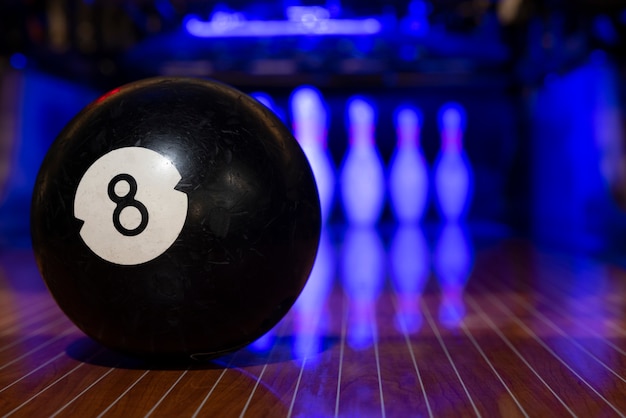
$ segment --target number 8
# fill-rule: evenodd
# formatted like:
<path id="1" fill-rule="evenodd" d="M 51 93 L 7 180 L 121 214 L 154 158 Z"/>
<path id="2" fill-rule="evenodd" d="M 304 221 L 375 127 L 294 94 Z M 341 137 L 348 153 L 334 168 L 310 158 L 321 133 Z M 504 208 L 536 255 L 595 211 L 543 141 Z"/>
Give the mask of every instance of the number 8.
<path id="1" fill-rule="evenodd" d="M 136 200 L 135 197 L 137 190 L 137 183 L 134 177 L 128 174 L 119 174 L 110 181 L 108 187 L 108 195 L 111 200 L 117 204 L 113 214 L 113 223 L 116 229 L 122 234 L 126 236 L 135 236 L 144 231 L 148 224 L 148 220 L 149 216 L 148 211 L 144 204 Z M 141 213 L 141 221 L 138 226 L 133 229 L 128 229 L 122 225 L 120 218 L 122 211 L 129 207 L 134 207 Z M 122 196 L 118 195 L 115 190 L 115 186 L 121 182 L 127 182 L 130 189 L 126 195 Z"/>

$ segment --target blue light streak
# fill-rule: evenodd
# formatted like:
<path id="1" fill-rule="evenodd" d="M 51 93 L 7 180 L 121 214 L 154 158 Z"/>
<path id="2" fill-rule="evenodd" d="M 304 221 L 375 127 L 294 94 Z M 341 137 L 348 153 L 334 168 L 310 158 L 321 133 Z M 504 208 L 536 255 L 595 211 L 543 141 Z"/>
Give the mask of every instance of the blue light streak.
<path id="1" fill-rule="evenodd" d="M 258 37 L 303 36 L 367 35 L 378 34 L 382 29 L 382 24 L 380 20 L 374 17 L 355 19 L 339 19 L 331 18 L 328 10 L 318 6 L 310 7 L 293 6 L 287 9 L 288 20 L 247 20 L 243 13 L 237 12 L 232 13 L 220 11 L 213 14 L 210 20 L 204 20 L 194 15 L 188 15 L 184 21 L 184 28 L 191 36 L 205 38 Z"/>

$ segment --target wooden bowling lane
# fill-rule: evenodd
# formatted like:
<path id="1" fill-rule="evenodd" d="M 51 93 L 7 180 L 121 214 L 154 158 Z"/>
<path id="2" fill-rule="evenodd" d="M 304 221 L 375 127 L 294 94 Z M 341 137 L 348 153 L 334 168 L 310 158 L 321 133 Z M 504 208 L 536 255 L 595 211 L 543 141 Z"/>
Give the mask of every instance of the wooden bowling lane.
<path id="1" fill-rule="evenodd" d="M 90 341 L 63 316 L 41 283 L 30 251 L 0 251 L 0 416 L 104 416 L 111 417 L 232 416 L 393 417 L 422 416 L 626 416 L 626 271 L 618 265 L 581 257 L 538 250 L 526 241 L 502 240 L 473 249 L 472 268 L 460 281 L 438 277 L 446 270 L 429 261 L 427 278 L 401 283 L 393 279 L 387 245 L 381 245 L 383 277 L 346 279 L 351 273 L 340 262 L 346 250 L 341 239 L 332 244 L 333 262 L 325 266 L 331 280 L 324 284 L 321 272 L 314 277 L 318 286 L 307 290 L 306 296 L 270 334 L 249 348 L 213 362 L 178 365 L 154 365 L 120 356 Z"/>

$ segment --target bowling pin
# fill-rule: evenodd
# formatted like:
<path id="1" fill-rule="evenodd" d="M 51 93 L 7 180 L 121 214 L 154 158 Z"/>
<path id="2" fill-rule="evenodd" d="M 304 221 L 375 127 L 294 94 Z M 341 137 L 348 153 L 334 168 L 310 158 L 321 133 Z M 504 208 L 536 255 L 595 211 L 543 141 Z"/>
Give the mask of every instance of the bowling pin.
<path id="1" fill-rule="evenodd" d="M 250 95 L 264 105 L 283 121 L 285 120 L 284 114 L 281 110 L 275 103 L 273 99 L 269 94 L 262 92 L 255 92 Z"/>
<path id="2" fill-rule="evenodd" d="M 463 108 L 455 103 L 448 103 L 442 107 L 439 113 L 439 117 L 441 140 L 441 149 L 434 168 L 434 185 L 440 213 L 445 222 L 456 222 L 464 216 L 471 199 L 471 167 L 463 149 L 463 132 L 465 124 L 465 117 Z"/>
<path id="3" fill-rule="evenodd" d="M 348 110 L 349 146 L 342 165 L 340 186 L 346 216 L 349 223 L 360 225 L 374 225 L 379 219 L 384 203 L 384 183 L 383 164 L 375 142 L 374 134 L 375 124 L 375 112 L 372 104 L 359 97 L 353 97 L 348 104 Z"/>
<path id="4" fill-rule="evenodd" d="M 410 223 L 419 222 L 422 218 L 426 207 L 428 196 L 428 174 L 426 162 L 420 148 L 420 115 L 415 107 L 401 107 L 396 111 L 395 122 L 397 137 L 397 145 L 391 160 L 389 178 L 389 188 L 392 206 L 398 221 L 402 223 Z"/>
<path id="5" fill-rule="evenodd" d="M 335 170 L 327 146 L 327 111 L 322 96 L 318 90 L 308 86 L 302 86 L 293 93 L 291 99 L 291 105 L 294 135 L 299 142 L 308 159 L 314 174 L 319 193 L 323 222 L 327 220 L 332 209 L 335 183 Z"/>

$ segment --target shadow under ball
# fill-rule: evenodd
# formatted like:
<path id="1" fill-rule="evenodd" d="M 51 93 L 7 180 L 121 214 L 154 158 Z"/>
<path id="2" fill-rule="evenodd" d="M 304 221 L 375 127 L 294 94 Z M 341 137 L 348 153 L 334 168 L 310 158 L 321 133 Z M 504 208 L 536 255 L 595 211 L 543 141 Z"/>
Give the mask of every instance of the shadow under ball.
<path id="1" fill-rule="evenodd" d="M 320 204 L 313 175 L 304 153 L 291 133 L 273 113 L 257 101 L 235 89 L 213 81 L 183 78 L 153 78 L 129 84 L 111 91 L 85 108 L 64 128 L 47 153 L 36 180 L 31 211 L 31 233 L 35 255 L 45 283 L 61 309 L 86 334 L 110 349 L 146 357 L 215 357 L 247 345 L 266 333 L 286 314 L 303 289 L 315 259 L 321 228 Z"/>

